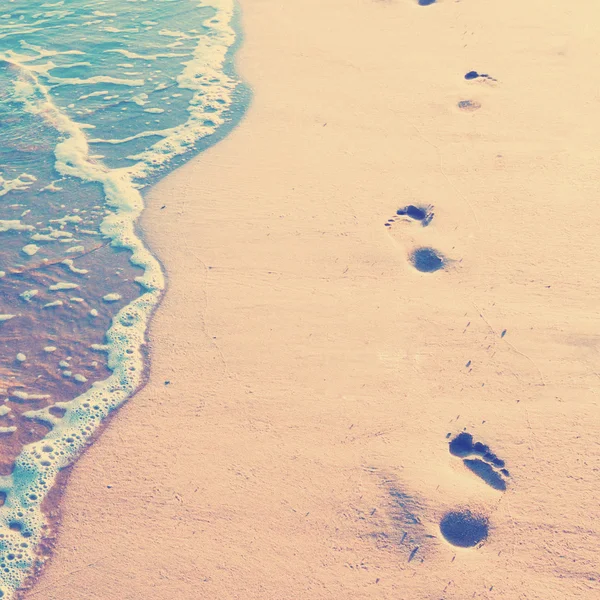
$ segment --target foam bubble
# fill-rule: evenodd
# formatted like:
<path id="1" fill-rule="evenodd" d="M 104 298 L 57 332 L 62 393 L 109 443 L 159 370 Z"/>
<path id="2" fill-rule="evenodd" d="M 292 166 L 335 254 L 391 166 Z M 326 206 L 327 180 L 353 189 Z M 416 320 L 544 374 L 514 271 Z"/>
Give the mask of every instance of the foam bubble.
<path id="1" fill-rule="evenodd" d="M 163 29 L 159 31 L 159 35 L 165 36 L 168 37 L 175 37 L 179 39 L 190 39 L 191 36 L 190 36 L 185 33 L 181 31 L 177 31 L 165 29 Z"/>
<path id="2" fill-rule="evenodd" d="M 110 348 L 108 345 L 104 344 L 92 344 L 90 347 L 92 350 L 102 352 L 107 352 Z"/>
<path id="3" fill-rule="evenodd" d="M 16 178 L 7 180 L 3 178 L 0 173 L 0 197 L 5 195 L 14 190 L 21 191 L 28 189 L 37 179 L 36 177 L 27 173 L 23 173 Z"/>
<path id="4" fill-rule="evenodd" d="M 40 191 L 46 191 L 55 192 L 62 191 L 63 188 L 56 185 L 57 181 L 55 181 L 41 188 Z"/>
<path id="5" fill-rule="evenodd" d="M 154 61 L 159 58 L 163 58 L 178 57 L 187 56 L 187 54 L 173 53 L 172 52 L 168 53 L 151 54 L 143 55 L 137 53 L 122 49 L 110 49 L 105 51 L 111 53 L 119 53 L 123 55 L 127 58 L 134 59 L 139 59 L 149 61 Z"/>
<path id="6" fill-rule="evenodd" d="M 144 85 L 145 81 L 142 79 L 127 79 L 108 76 L 96 76 L 85 79 L 81 78 L 63 78 L 47 75 L 46 76 L 49 81 L 61 85 L 82 85 L 84 86 L 101 83 L 107 83 L 115 85 L 134 87 L 139 87 Z"/>
<path id="7" fill-rule="evenodd" d="M 103 296 L 103 301 L 108 303 L 115 302 L 121 299 L 122 297 L 120 294 L 116 293 L 110 293 Z"/>
<path id="8" fill-rule="evenodd" d="M 63 305 L 63 301 L 59 300 L 57 300 L 52 302 L 44 304 L 42 307 L 44 309 L 49 308 L 58 307 Z"/>
<path id="9" fill-rule="evenodd" d="M 31 394 L 21 390 L 16 390 L 10 394 L 13 398 L 24 401 L 33 401 L 46 399 L 50 397 L 49 395 L 45 394 Z"/>
<path id="10" fill-rule="evenodd" d="M 20 297 L 27 302 L 30 302 L 39 292 L 39 290 L 35 289 L 30 289 L 32 290 L 27 290 L 21 293 Z"/>
<path id="11" fill-rule="evenodd" d="M 20 220 L 0 220 L 0 233 L 11 231 L 30 231 L 35 229 L 35 227 L 31 225 L 22 224 Z"/>
<path id="12" fill-rule="evenodd" d="M 65 238 L 71 239 L 74 235 L 70 232 L 54 230 L 47 234 L 38 233 L 32 234 L 30 239 L 34 241 L 47 241 L 51 242 Z"/>
<path id="13" fill-rule="evenodd" d="M 50 222 L 53 223 L 58 223 L 63 225 L 71 223 L 72 224 L 76 224 L 81 223 L 83 219 L 80 216 L 76 215 L 67 215 L 59 219 L 51 219 Z"/>
<path id="14" fill-rule="evenodd" d="M 34 255 L 39 251 L 40 247 L 34 244 L 28 244 L 22 248 L 22 252 L 27 255 L 29 256 L 33 256 Z"/>
<path id="15" fill-rule="evenodd" d="M 57 282 L 56 284 L 50 285 L 48 289 L 51 291 L 56 291 L 69 290 L 79 288 L 79 285 L 74 283 L 66 282 Z"/>
<path id="16" fill-rule="evenodd" d="M 108 90 L 100 90 L 102 91 L 97 91 L 79 96 L 79 100 L 83 100 L 87 99 L 101 96 L 105 96 L 109 94 Z"/>
<path id="17" fill-rule="evenodd" d="M 151 131 L 145 131 L 125 138 L 119 139 L 104 139 L 100 138 L 90 139 L 88 143 L 97 143 L 110 144 L 114 145 L 127 143 L 134 140 L 147 137 L 167 137 L 172 130 L 165 130 L 161 131 L 157 130 L 153 130 Z"/>
<path id="18" fill-rule="evenodd" d="M 81 269 L 74 266 L 74 261 L 71 259 L 65 259 L 60 263 L 66 266 L 72 272 L 78 274 L 85 274 L 89 273 L 89 270 L 85 269 Z"/>

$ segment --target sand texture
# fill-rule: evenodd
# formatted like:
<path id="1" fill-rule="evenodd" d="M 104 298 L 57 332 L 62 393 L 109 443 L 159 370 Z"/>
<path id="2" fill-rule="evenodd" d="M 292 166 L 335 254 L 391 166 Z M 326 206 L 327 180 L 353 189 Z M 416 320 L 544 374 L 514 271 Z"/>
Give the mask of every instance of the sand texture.
<path id="1" fill-rule="evenodd" d="M 64 516 L 55 555 L 27 599 L 100 600 L 337 600 L 596 599 L 600 597 L 600 464 L 598 392 L 600 388 L 599 235 L 600 48 L 597 32 L 600 9 L 596 1 L 446 0 L 424 7 L 411 0 L 242 0 L 244 43 L 238 58 L 239 71 L 255 93 L 248 115 L 231 135 L 155 187 L 141 224 L 146 240 L 165 266 L 169 288 L 150 331 L 151 368 L 149 385 L 125 406 L 74 469 L 62 504 Z M 484 483 L 447 444 L 463 430 L 488 447 L 507 470 L 505 492 Z M 488 539 L 470 549 L 451 546 L 440 534 L 439 524 L 446 512 L 463 509 L 490 520 Z M 430 247 L 444 257 L 444 268 L 433 273 L 417 272 L 408 257 L 418 247 Z M 406 205 L 433 207 L 429 226 L 406 215 L 384 224 Z M 472 69 L 490 77 L 463 78 Z"/>

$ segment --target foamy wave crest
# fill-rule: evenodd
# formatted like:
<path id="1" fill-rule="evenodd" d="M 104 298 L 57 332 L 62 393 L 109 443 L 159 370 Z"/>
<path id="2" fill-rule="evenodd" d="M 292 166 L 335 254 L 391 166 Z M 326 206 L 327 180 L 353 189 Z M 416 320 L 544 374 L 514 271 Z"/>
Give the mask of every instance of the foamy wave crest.
<path id="1" fill-rule="evenodd" d="M 207 0 L 199 5 L 217 9 L 217 15 L 206 20 L 201 24 L 209 33 L 201 38 L 195 50 L 193 59 L 187 62 L 183 71 L 177 79 L 178 88 L 192 90 L 194 93 L 188 107 L 189 117 L 186 122 L 167 131 L 156 132 L 165 137 L 145 151 L 129 157 L 139 162 L 132 168 L 135 178 L 142 178 L 151 174 L 155 169 L 168 163 L 176 157 L 185 153 L 200 139 L 212 134 L 225 123 L 225 115 L 232 105 L 234 92 L 239 82 L 236 78 L 228 76 L 224 70 L 227 54 L 236 41 L 236 36 L 231 24 L 234 12 L 234 0 Z M 162 32 L 171 36 L 174 32 Z"/>

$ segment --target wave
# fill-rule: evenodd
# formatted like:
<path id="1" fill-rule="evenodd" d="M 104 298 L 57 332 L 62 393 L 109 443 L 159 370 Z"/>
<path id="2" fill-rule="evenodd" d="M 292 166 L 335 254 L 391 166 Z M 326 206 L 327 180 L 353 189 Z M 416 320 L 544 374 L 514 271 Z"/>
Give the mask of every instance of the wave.
<path id="1" fill-rule="evenodd" d="M 107 353 L 107 364 L 112 373 L 107 379 L 94 382 L 86 392 L 73 399 L 23 413 L 26 418 L 52 427 L 42 440 L 26 445 L 16 459 L 13 472 L 0 477 L 0 498 L 4 503 L 0 515 L 0 597 L 11 598 L 43 562 L 39 548 L 49 531 L 50 524 L 44 510 L 44 506 L 60 472 L 71 464 L 91 442 L 108 415 L 134 394 L 143 383 L 145 365 L 143 352 L 149 320 L 159 302 L 165 286 L 164 276 L 159 263 L 136 234 L 135 224 L 144 207 L 140 189 L 170 163 L 194 149 L 199 141 L 214 134 L 226 124 L 239 80 L 228 72 L 228 57 L 236 42 L 236 35 L 232 25 L 234 14 L 233 0 L 210 0 L 200 5 L 214 9 L 214 14 L 201 25 L 211 33 L 200 37 L 191 59 L 185 63 L 177 79 L 178 88 L 191 91 L 186 120 L 178 125 L 160 131 L 161 140 L 129 157 L 133 164 L 117 168 L 110 168 L 92 156 L 89 146 L 95 143 L 121 143 L 116 140 L 88 139 L 85 132 L 90 126 L 78 122 L 54 101 L 52 85 L 109 83 L 122 84 L 123 80 L 105 76 L 63 79 L 49 76 L 47 71 L 29 63 L 53 53 L 28 44 L 29 51 L 38 49 L 36 57 L 30 60 L 13 53 L 6 53 L 2 58 L 16 74 L 13 97 L 27 113 L 41 119 L 57 132 L 59 140 L 54 149 L 54 169 L 63 177 L 101 185 L 109 212 L 100 223 L 100 232 L 114 248 L 126 249 L 131 253 L 130 263 L 144 272 L 135 278 L 142 290 L 140 295 L 124 307 L 113 317 L 104 345 L 96 345 L 98 350 Z M 25 188 L 33 182 L 33 176 L 24 173 L 11 180 L 0 180 L 0 194 Z M 0 221 L 0 231 L 26 231 L 34 228 L 17 221 Z M 128 137 L 133 139 L 157 134 L 142 132 Z M 161 31 L 161 35 L 174 36 L 179 32 Z M 62 263 L 72 270 L 74 264 L 66 259 Z M 3 320 L 13 319 L 13 314 L 0 315 Z M 85 97 L 94 97 L 98 93 L 92 92 Z M 47 346 L 46 352 L 57 350 Z"/>

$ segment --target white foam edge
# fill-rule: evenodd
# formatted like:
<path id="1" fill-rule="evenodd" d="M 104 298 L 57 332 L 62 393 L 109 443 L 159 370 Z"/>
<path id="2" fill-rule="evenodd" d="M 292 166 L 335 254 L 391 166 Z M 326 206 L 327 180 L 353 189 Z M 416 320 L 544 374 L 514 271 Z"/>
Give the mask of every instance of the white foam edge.
<path id="1" fill-rule="evenodd" d="M 184 69 L 177 79 L 179 88 L 194 91 L 188 107 L 189 116 L 186 122 L 165 131 L 166 137 L 152 145 L 149 149 L 128 158 L 138 161 L 131 169 L 134 178 L 144 178 L 176 157 L 187 152 L 198 140 L 214 133 L 225 123 L 224 115 L 233 104 L 233 93 L 239 82 L 239 78 L 231 77 L 224 72 L 227 55 L 236 40 L 236 34 L 231 25 L 234 13 L 234 0 L 204 0 L 197 5 L 201 8 L 211 7 L 216 13 L 203 21 L 204 34 L 199 38 L 191 60 L 183 63 Z M 212 125 L 204 124 L 210 120 Z"/>

